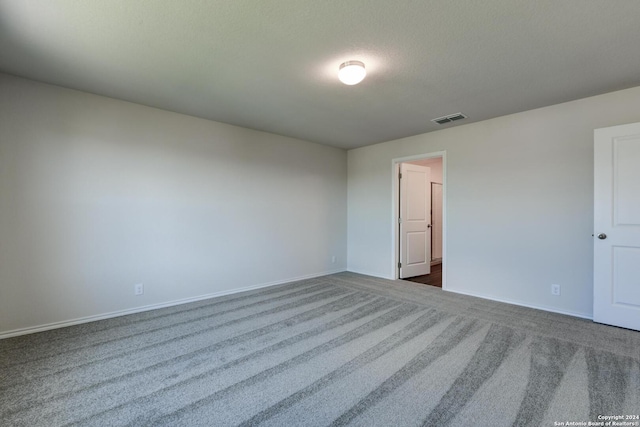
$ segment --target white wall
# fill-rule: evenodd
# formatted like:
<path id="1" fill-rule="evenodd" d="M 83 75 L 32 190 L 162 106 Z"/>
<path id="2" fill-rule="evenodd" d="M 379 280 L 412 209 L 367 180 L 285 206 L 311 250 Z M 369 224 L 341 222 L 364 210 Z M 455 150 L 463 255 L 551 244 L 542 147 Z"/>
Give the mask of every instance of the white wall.
<path id="1" fill-rule="evenodd" d="M 182 115 L 0 74 L 0 333 L 114 312 L 346 269 L 346 151 Z M 145 295 L 136 297 L 132 294 L 134 283 L 144 283 Z M 330 263 L 334 254 L 338 262 Z"/>
<path id="2" fill-rule="evenodd" d="M 383 277 L 392 278 L 392 159 L 443 150 L 447 151 L 446 178 L 448 206 L 447 251 L 444 255 L 448 290 L 460 292 L 588 317 L 592 315 L 593 189 L 593 130 L 597 128 L 640 121 L 640 87 L 621 91 L 357 149 L 348 151 L 348 270 Z M 562 296 L 556 297 L 550 294 L 551 283 L 562 284 Z"/>

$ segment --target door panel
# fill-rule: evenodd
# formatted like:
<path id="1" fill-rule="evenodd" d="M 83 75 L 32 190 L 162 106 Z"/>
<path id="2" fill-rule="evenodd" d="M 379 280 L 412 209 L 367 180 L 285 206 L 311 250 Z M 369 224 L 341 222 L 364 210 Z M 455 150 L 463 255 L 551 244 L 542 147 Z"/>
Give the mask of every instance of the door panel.
<path id="1" fill-rule="evenodd" d="M 640 184 L 640 164 L 637 163 L 640 158 L 640 144 L 637 136 L 630 138 L 617 138 L 613 140 L 614 158 L 614 163 L 613 167 L 614 173 L 613 177 L 614 181 L 614 217 L 616 226 L 629 225 L 637 226 L 640 225 L 640 198 L 638 195 Z"/>
<path id="2" fill-rule="evenodd" d="M 426 245 L 424 244 L 427 239 L 426 233 L 421 231 L 417 232 L 411 232 L 407 233 L 407 260 L 406 262 L 407 266 L 410 266 L 424 263 L 426 258 Z"/>
<path id="3" fill-rule="evenodd" d="M 431 188 L 430 167 L 402 163 L 400 167 L 402 176 L 400 180 L 400 251 L 400 278 L 412 277 L 430 273 L 431 249 L 431 228 L 430 220 Z"/>
<path id="4" fill-rule="evenodd" d="M 594 233 L 596 237 L 594 243 L 594 321 L 634 329 L 640 331 L 640 123 L 595 130 L 594 136 Z"/>
<path id="5" fill-rule="evenodd" d="M 428 212 L 425 208 L 426 204 L 426 190 L 424 181 L 427 172 L 414 170 L 410 168 L 403 173 L 403 179 L 406 179 L 406 189 L 408 197 L 406 201 L 407 207 L 406 214 L 402 219 L 406 221 L 427 221 Z"/>
<path id="6" fill-rule="evenodd" d="M 616 285 L 613 290 L 613 303 L 616 305 L 623 305 L 640 308 L 640 286 L 638 286 L 638 278 L 640 278 L 640 248 L 618 247 L 613 247 L 613 281 Z"/>

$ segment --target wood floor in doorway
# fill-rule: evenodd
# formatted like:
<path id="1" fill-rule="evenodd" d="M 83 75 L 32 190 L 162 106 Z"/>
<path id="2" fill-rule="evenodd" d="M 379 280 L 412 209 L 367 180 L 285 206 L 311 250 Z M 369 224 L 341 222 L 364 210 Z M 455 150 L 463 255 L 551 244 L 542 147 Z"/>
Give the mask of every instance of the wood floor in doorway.
<path id="1" fill-rule="evenodd" d="M 418 276 L 402 279 L 414 282 L 438 287 L 442 288 L 442 264 L 438 264 L 431 266 L 431 274 Z"/>

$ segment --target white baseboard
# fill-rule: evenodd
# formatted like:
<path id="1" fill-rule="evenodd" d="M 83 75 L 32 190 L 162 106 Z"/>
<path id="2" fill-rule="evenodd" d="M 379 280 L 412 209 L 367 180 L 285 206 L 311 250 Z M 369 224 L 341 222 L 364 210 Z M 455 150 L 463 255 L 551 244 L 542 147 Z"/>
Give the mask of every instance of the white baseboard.
<path id="1" fill-rule="evenodd" d="M 343 272 L 347 269 L 339 269 L 296 277 L 235 289 L 216 292 L 208 294 L 161 303 L 148 305 L 134 308 L 78 318 L 35 326 L 11 330 L 4 332 L 0 332 L 0 340 L 12 337 L 40 332 L 55 329 L 101 320 L 132 314 L 183 304 L 204 300 L 213 298 L 278 285 Z"/>
<path id="2" fill-rule="evenodd" d="M 519 301 L 515 301 L 507 299 L 499 298 L 462 291 L 447 289 L 443 289 L 444 291 L 449 292 L 470 296 L 476 297 L 493 301 L 505 303 L 529 308 L 560 314 L 587 319 L 589 320 L 593 320 L 592 315 L 581 313 L 568 311 L 564 310 L 560 310 L 550 307 L 539 306 L 526 303 Z"/>
<path id="3" fill-rule="evenodd" d="M 384 275 L 380 275 L 379 273 L 375 273 L 357 269 L 353 269 L 349 268 L 346 271 L 354 273 L 359 274 L 385 279 L 394 280 L 394 279 L 388 276 Z"/>
<path id="4" fill-rule="evenodd" d="M 593 320 L 592 315 L 588 314 L 568 311 L 564 310 L 560 310 L 550 307 L 539 306 L 530 304 L 520 301 L 516 301 L 507 299 L 497 298 L 490 296 L 473 293 L 464 291 L 454 290 L 442 288 L 443 291 L 455 293 L 489 300 L 499 302 L 525 307 L 560 314 L 592 320 Z M 349 272 L 371 276 L 386 279 L 390 278 L 385 277 L 378 274 L 354 269 L 347 269 Z M 404 280 L 402 279 L 389 279 L 392 280 Z"/>

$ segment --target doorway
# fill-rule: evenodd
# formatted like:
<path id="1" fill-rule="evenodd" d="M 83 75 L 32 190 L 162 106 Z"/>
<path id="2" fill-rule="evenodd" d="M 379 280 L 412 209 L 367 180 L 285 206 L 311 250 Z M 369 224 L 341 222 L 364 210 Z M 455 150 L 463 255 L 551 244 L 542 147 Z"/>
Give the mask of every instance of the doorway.
<path id="1" fill-rule="evenodd" d="M 393 160 L 393 220 L 394 262 L 395 278 L 439 287 L 446 288 L 446 152 L 442 151 Z M 420 181 L 427 179 L 426 184 Z M 428 242 L 422 237 L 427 236 Z"/>

